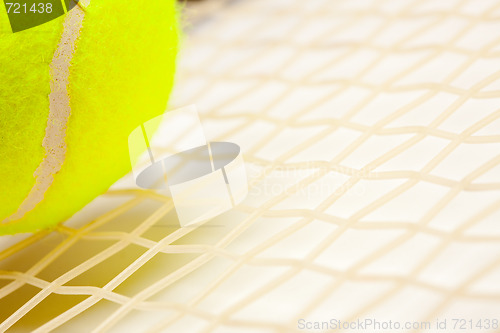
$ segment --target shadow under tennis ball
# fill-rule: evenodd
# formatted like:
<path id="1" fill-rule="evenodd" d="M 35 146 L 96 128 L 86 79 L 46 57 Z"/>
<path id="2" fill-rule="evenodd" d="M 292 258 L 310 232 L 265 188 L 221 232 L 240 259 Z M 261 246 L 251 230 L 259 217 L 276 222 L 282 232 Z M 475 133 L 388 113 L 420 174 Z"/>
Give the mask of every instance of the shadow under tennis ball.
<path id="1" fill-rule="evenodd" d="M 5 296 L 0 299 L 0 322 L 5 320 L 23 306 L 28 303 L 45 288 L 52 287 L 48 294 L 26 314 L 16 322 L 12 328 L 21 331 L 30 331 L 43 325 L 92 296 L 92 291 L 96 288 L 102 288 L 113 280 L 147 253 L 149 247 L 133 244 L 129 240 L 109 239 L 79 239 L 66 249 L 39 272 L 34 275 L 36 283 L 31 282 L 21 283 L 10 280 L 0 280 L 0 293 L 5 292 Z M 132 297 L 163 278 L 179 270 L 201 254 L 191 253 L 164 253 L 160 252 L 138 264 L 124 280 L 117 283 L 111 288 L 112 292 L 128 297 Z M 45 262 L 50 253 L 59 250 L 66 239 L 54 231 L 45 238 L 35 242 L 16 255 L 11 260 L 2 262 L 0 269 L 18 274 L 24 274 L 37 263 Z M 94 306 L 102 306 L 112 313 L 117 308 L 116 304 L 105 306 L 106 301 L 98 297 Z M 81 294 L 64 294 L 60 289 L 69 287 L 82 287 Z M 62 286 L 55 284 L 56 279 L 62 282 Z"/>
<path id="2" fill-rule="evenodd" d="M 31 332 L 38 328 L 50 320 L 88 298 L 86 295 L 62 295 L 54 293 L 45 298 L 30 311 L 17 321 L 7 332 Z M 5 309 L 7 313 L 17 310 L 20 306 L 25 304 L 42 290 L 29 285 L 25 285 L 14 293 L 8 296 L 11 302 L 6 308 L 3 304 L 0 308 L 0 313 L 4 313 Z"/>
<path id="3" fill-rule="evenodd" d="M 0 269 L 18 274 L 25 274 L 41 263 L 45 263 L 41 269 L 28 273 L 38 279 L 37 283 L 28 282 L 19 285 L 0 300 L 1 320 L 5 320 L 41 292 L 43 288 L 53 287 L 50 292 L 12 327 L 22 331 L 28 331 L 41 326 L 92 296 L 92 288 L 102 288 L 130 267 L 136 265 L 131 274 L 111 288 L 112 292 L 128 297 L 133 297 L 148 287 L 170 275 L 179 271 L 191 262 L 203 255 L 204 251 L 189 252 L 176 250 L 175 245 L 193 245 L 208 244 L 213 241 L 214 233 L 218 234 L 217 239 L 222 238 L 228 231 L 222 226 L 190 228 L 184 236 L 175 238 L 157 253 L 151 249 L 166 236 L 183 229 L 178 226 L 152 226 L 138 237 L 149 241 L 148 233 L 161 236 L 147 244 L 123 237 L 145 220 L 158 205 L 145 204 L 132 214 L 125 214 L 94 230 L 85 234 L 84 238 L 76 239 L 57 231 L 52 232 L 0 263 Z M 98 299 L 93 307 L 101 307 L 109 314 L 115 311 L 120 304 Z M 81 295 L 61 294 L 61 287 L 82 287 Z M 7 290 L 14 281 L 8 280 L 0 280 L 0 293 Z M 225 220 L 240 220 L 229 214 L 219 218 Z M 143 259 L 149 251 L 155 254 L 151 258 Z M 46 259 L 56 252 L 61 252 L 52 259 Z M 62 286 L 54 284 L 58 278 Z M 166 285 L 165 292 L 170 293 L 170 288 Z M 93 316 L 94 310 L 85 315 Z M 213 222 L 221 223 L 221 220 Z"/>

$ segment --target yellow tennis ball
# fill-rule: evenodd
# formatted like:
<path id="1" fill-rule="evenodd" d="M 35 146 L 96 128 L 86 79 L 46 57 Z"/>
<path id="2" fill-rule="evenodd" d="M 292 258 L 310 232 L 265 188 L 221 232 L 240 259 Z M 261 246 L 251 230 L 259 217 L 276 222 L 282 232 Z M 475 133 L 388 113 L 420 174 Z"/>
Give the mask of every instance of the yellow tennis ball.
<path id="1" fill-rule="evenodd" d="M 31 29 L 13 33 L 4 7 L 0 4 L 0 235 L 32 231 L 50 227 L 67 219 L 129 171 L 128 134 L 143 122 L 164 112 L 173 81 L 179 31 L 174 0 L 123 1 L 115 0 L 85 0 L 65 15 Z"/>

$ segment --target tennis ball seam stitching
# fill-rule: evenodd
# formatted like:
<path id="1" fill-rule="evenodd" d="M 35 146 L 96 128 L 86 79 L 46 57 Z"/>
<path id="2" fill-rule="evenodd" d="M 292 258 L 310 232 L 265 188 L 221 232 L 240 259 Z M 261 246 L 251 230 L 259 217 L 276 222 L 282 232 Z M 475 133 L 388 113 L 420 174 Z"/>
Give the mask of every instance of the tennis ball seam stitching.
<path id="1" fill-rule="evenodd" d="M 71 113 L 71 109 L 68 88 L 71 63 L 75 52 L 85 16 L 85 12 L 77 6 L 68 13 L 64 21 L 63 28 L 60 41 L 54 53 L 52 61 L 50 65 L 51 79 L 50 84 L 51 91 L 49 96 L 50 108 L 45 134 L 42 145 L 45 150 L 45 156 L 34 173 L 35 183 L 26 197 L 18 208 L 16 212 L 5 218 L 1 224 L 8 224 L 24 217 L 24 215 L 36 207 L 39 203 L 43 201 L 45 193 L 53 183 L 55 174 L 60 171 L 64 162 L 66 153 L 66 133 L 67 125 Z"/>

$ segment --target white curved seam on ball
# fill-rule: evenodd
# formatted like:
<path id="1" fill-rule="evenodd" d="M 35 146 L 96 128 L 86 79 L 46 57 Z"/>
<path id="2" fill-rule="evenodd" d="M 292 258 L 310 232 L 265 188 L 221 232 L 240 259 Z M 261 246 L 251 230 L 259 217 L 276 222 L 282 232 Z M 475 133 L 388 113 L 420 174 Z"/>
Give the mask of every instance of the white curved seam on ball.
<path id="1" fill-rule="evenodd" d="M 69 11 L 66 15 L 63 25 L 62 35 L 50 65 L 50 71 L 51 75 L 49 101 L 50 105 L 48 119 L 42 146 L 45 150 L 45 157 L 34 172 L 35 184 L 32 188 L 15 213 L 4 219 L 1 223 L 8 223 L 23 218 L 27 213 L 35 208 L 39 203 L 43 201 L 45 194 L 52 184 L 55 176 L 61 169 L 65 159 L 66 153 L 66 131 L 71 111 L 69 92 L 69 79 L 71 63 L 75 51 L 85 15 L 85 13 L 79 6 L 75 6 L 75 8 Z"/>

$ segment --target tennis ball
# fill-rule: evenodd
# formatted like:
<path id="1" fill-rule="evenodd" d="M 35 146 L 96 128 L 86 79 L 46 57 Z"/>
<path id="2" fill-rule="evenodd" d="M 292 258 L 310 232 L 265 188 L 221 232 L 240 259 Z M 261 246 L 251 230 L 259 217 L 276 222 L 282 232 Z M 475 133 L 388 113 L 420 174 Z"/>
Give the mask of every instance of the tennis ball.
<path id="1" fill-rule="evenodd" d="M 174 71 L 179 38 L 175 0 L 122 1 L 116 0 L 83 0 L 66 14 L 39 26 L 16 33 L 12 32 L 5 7 L 0 6 L 0 235 L 34 231 L 54 226 L 70 217 L 129 171 L 128 134 L 142 123 L 164 112 L 173 83 Z"/>

